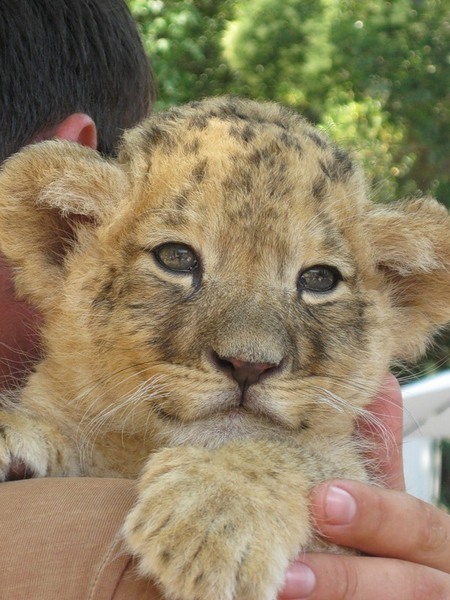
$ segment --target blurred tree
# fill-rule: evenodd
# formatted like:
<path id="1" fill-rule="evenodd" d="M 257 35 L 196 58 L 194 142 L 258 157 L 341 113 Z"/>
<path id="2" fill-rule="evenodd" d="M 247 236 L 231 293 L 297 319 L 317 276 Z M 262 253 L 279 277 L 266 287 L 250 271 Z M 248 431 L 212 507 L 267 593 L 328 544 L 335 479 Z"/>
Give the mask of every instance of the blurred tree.
<path id="1" fill-rule="evenodd" d="M 401 132 L 401 139 L 397 140 L 393 154 L 393 170 L 403 190 L 412 192 L 416 188 L 433 193 L 450 206 L 450 4 L 449 0 L 373 0 L 362 3 L 355 0 L 343 0 L 338 3 L 337 16 L 331 23 L 329 39 L 334 49 L 330 78 L 335 89 L 347 89 L 357 101 L 363 101 L 368 97 L 376 99 L 384 111 L 386 125 Z M 409 158 L 409 165 L 396 165 L 401 155 Z"/>
<path id="2" fill-rule="evenodd" d="M 418 190 L 429 191 L 450 206 L 450 97 L 449 82 L 450 0 L 369 0 L 363 3 L 352 0 L 290 0 L 280 3 L 275 0 L 242 0 L 236 4 L 234 21 L 230 25 L 225 36 L 226 56 L 230 64 L 243 78 L 253 96 L 270 98 L 292 105 L 323 126 L 342 143 L 358 148 L 363 161 L 369 165 L 376 195 L 381 198 L 401 194 L 411 194 Z"/>
<path id="3" fill-rule="evenodd" d="M 128 0 L 129 7 L 140 27 L 146 49 L 151 58 L 158 84 L 158 100 L 156 108 L 159 109 L 209 95 L 217 95 L 233 89 L 238 93 L 244 93 L 244 88 L 240 86 L 238 75 L 232 71 L 222 56 L 222 36 L 228 20 L 232 17 L 233 0 Z"/>
<path id="4" fill-rule="evenodd" d="M 225 56 L 233 68 L 240 74 L 247 84 L 251 95 L 257 98 L 269 98 L 292 106 L 300 110 L 312 120 L 317 120 L 323 108 L 322 103 L 318 104 L 310 102 L 315 90 L 317 77 L 329 64 L 329 54 L 326 41 L 324 23 L 326 16 L 323 4 L 314 0 L 286 0 L 279 2 L 272 0 L 241 0 L 235 4 L 235 20 L 229 24 L 224 40 Z"/>

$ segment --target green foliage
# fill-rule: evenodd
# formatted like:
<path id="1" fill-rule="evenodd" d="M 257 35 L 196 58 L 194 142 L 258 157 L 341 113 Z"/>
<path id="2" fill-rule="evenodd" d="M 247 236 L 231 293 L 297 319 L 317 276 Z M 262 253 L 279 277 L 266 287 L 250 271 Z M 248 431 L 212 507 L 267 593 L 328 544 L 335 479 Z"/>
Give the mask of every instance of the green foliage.
<path id="1" fill-rule="evenodd" d="M 386 125 L 402 132 L 402 140 L 393 153 L 393 166 L 399 170 L 397 175 L 401 192 L 409 192 L 415 188 L 430 191 L 450 205 L 450 198 L 444 194 L 450 183 L 450 105 L 449 80 L 450 58 L 449 46 L 450 36 L 450 2 L 446 0 L 397 0 L 389 2 L 379 0 L 362 3 L 355 0 L 342 0 L 330 27 L 329 40 L 334 49 L 330 75 L 334 89 L 345 89 L 359 102 L 370 96 L 380 102 L 385 114 Z M 408 157 L 409 167 L 405 170 L 398 162 L 402 156 Z"/>
<path id="2" fill-rule="evenodd" d="M 227 21 L 232 15 L 232 0 L 182 0 L 128 0 L 128 5 L 140 27 L 145 47 L 152 61 L 158 85 L 158 96 L 157 109 L 185 102 L 208 95 L 217 95 L 234 88 L 239 93 L 238 75 L 234 75 L 222 56 L 221 38 Z"/>
<path id="3" fill-rule="evenodd" d="M 240 74 L 248 85 L 250 93 L 253 97 L 267 98 L 291 105 L 301 110 L 311 118 L 317 115 L 317 111 L 307 102 L 308 84 L 308 70 L 317 72 L 323 69 L 323 61 L 327 62 L 322 24 L 324 17 L 324 9 L 320 2 L 313 0 L 286 0 L 279 2 L 272 0 L 248 0 L 239 2 L 235 6 L 235 19 L 229 26 L 224 38 L 225 56 L 234 69 Z M 322 51 L 316 53 L 315 48 L 320 44 Z M 312 59 L 314 66 L 309 65 Z"/>

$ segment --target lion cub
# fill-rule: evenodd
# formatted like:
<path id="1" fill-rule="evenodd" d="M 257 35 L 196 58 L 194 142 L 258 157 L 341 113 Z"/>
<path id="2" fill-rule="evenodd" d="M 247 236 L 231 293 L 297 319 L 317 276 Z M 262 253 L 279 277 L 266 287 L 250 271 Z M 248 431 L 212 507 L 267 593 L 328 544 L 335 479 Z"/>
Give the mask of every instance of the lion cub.
<path id="1" fill-rule="evenodd" d="M 65 142 L 51 141 L 26 148 L 4 165 L 0 178 L 0 247 L 15 269 L 17 293 L 37 305 L 45 316 L 43 336 L 44 357 L 13 401 L 4 399 L 0 418 L 0 477 L 6 479 L 12 460 L 22 461 L 35 476 L 76 475 L 139 477 L 139 500 L 123 526 L 129 549 L 138 557 L 141 571 L 159 582 L 167 597 L 182 600 L 274 600 L 289 562 L 303 549 L 319 547 L 308 517 L 308 493 L 314 484 L 332 476 L 369 480 L 353 434 L 355 419 L 371 398 L 392 361 L 417 359 L 436 328 L 450 320 L 450 220 L 446 209 L 428 197 L 381 206 L 369 202 L 362 173 L 347 155 L 297 115 L 277 105 L 219 97 L 158 114 L 125 134 L 118 160 L 107 160 L 94 151 Z"/>

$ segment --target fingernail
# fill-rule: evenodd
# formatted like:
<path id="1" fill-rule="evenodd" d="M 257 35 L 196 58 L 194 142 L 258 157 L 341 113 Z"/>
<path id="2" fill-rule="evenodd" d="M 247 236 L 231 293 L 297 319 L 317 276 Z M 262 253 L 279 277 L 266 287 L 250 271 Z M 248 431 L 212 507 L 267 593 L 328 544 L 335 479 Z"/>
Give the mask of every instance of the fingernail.
<path id="1" fill-rule="evenodd" d="M 283 589 L 282 596 L 283 599 L 294 599 L 298 600 L 308 598 L 315 588 L 316 578 L 314 573 L 305 563 L 296 562 L 291 564 L 286 574 L 285 585 Z"/>
<path id="2" fill-rule="evenodd" d="M 327 523 L 333 525 L 345 525 L 352 522 L 356 514 L 357 507 L 354 498 L 344 489 L 334 486 L 330 486 L 327 492 L 325 500 L 325 511 Z"/>

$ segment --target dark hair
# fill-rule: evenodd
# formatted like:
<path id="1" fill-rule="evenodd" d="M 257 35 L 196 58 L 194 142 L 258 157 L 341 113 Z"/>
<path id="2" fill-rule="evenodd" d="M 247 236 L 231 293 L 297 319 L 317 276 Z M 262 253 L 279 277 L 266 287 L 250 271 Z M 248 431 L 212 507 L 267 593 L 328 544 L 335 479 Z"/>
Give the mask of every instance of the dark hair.
<path id="1" fill-rule="evenodd" d="M 119 136 L 123 130 L 134 125 L 148 113 L 154 99 L 153 76 L 135 24 L 123 0 L 0 0 L 0 162 L 26 144 L 41 131 L 57 124 L 74 112 L 86 112 L 96 123 L 98 130 L 98 149 L 105 154 L 113 154 Z"/>

